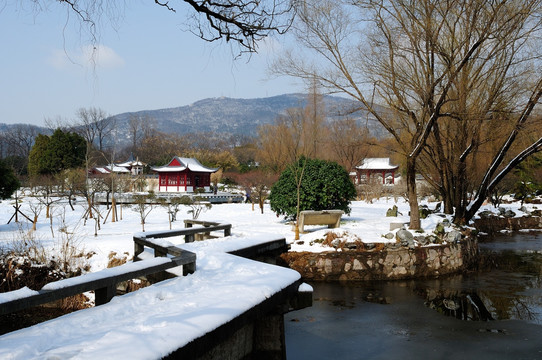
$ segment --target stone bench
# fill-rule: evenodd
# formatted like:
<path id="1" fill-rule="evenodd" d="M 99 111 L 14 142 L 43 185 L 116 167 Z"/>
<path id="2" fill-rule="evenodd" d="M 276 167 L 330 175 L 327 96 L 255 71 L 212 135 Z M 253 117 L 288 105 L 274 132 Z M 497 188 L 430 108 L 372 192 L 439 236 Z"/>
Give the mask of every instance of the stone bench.
<path id="1" fill-rule="evenodd" d="M 326 210 L 318 211 L 310 210 L 300 211 L 298 222 L 299 230 L 302 233 L 304 233 L 304 225 L 328 225 L 328 228 L 336 228 L 340 226 L 341 216 L 345 213 L 341 210 Z"/>

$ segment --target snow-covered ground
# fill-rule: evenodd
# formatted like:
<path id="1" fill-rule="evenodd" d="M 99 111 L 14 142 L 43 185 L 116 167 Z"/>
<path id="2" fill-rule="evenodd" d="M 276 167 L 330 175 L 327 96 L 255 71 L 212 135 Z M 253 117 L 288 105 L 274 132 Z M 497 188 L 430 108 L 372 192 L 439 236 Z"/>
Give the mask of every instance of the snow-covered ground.
<path id="1" fill-rule="evenodd" d="M 122 208 L 122 220 L 113 223 L 109 217 L 95 236 L 95 222 L 91 218 L 84 224 L 82 217 L 84 210 L 80 199 L 73 212 L 65 201 L 54 205 L 52 209 L 53 216 L 52 229 L 49 219 L 45 219 L 45 210 L 40 215 L 37 228 L 32 237 L 50 249 L 58 249 L 66 234 L 73 234 L 73 241 L 86 252 L 96 253 L 88 260 L 92 271 L 99 271 L 107 266 L 109 253 L 114 252 L 120 255 L 128 253 L 130 258 L 133 254 L 133 235 L 142 231 L 139 214 L 127 206 Z M 253 212 L 251 204 L 219 204 L 200 214 L 198 219 L 232 224 L 232 234 L 239 236 L 251 236 L 256 233 L 271 234 L 278 237 L 284 237 L 292 246 L 292 251 L 328 251 L 333 249 L 320 246 L 314 239 L 322 239 L 329 230 L 324 226 L 305 226 L 308 233 L 300 235 L 300 241 L 294 243 L 294 233 L 291 225 L 281 217 L 277 217 L 266 203 L 263 215 L 256 206 Z M 408 222 L 408 204 L 401 198 L 397 203 L 392 198 L 376 200 L 371 204 L 355 200 L 351 205 L 351 215 L 343 215 L 340 228 L 332 231 L 342 234 L 346 232 L 345 237 L 356 237 L 366 243 L 396 241 L 387 239 L 383 236 L 390 232 L 390 222 Z M 13 214 L 12 201 L 6 200 L 0 202 L 0 246 L 7 246 L 14 241 L 23 237 L 30 227 L 29 222 L 19 216 L 20 223 L 7 223 Z M 168 230 L 169 226 L 167 208 L 156 206 L 147 217 L 145 225 L 146 232 Z M 437 224 L 443 220 L 442 216 L 432 215 L 421 221 L 425 234 L 431 233 Z M 182 219 L 189 219 L 188 208 L 183 208 L 177 216 L 177 221 L 172 223 L 172 229 L 179 229 L 184 227 Z M 519 210 L 519 203 L 501 205 L 506 209 L 510 209 L 520 216 L 526 214 Z M 34 199 L 24 198 L 22 204 L 21 211 L 30 217 L 29 204 Z M 386 217 L 386 211 L 396 204 L 401 215 L 397 217 Z M 527 205 L 527 210 L 542 209 L 542 205 Z M 499 213 L 492 205 L 486 205 L 481 210 L 489 210 Z M 432 210 L 436 205 L 422 201 L 421 204 L 427 204 Z M 105 205 L 101 213 L 106 214 Z M 64 227 L 66 231 L 59 231 Z"/>
<path id="2" fill-rule="evenodd" d="M 0 337 L 0 359 L 58 358 L 125 358 L 138 359 L 157 358 L 182 345 L 199 334 L 210 330 L 264 299 L 299 278 L 299 274 L 292 270 L 250 261 L 223 253 L 229 239 L 213 240 L 216 244 L 197 243 L 179 246 L 191 246 L 198 256 L 196 272 L 190 276 L 172 279 L 121 297 L 116 297 L 108 304 L 78 312 Z M 122 220 L 113 223 L 108 219 L 95 236 L 95 221 L 89 220 L 84 224 L 82 217 L 84 210 L 79 199 L 74 212 L 65 202 L 53 206 L 53 226 L 42 211 L 33 238 L 44 245 L 49 253 L 55 253 L 65 237 L 71 237 L 80 249 L 95 254 L 88 260 L 91 273 L 107 267 L 109 253 L 133 255 L 133 234 L 142 231 L 139 215 L 129 207 L 122 208 Z M 301 234 L 301 240 L 295 242 L 291 225 L 271 212 L 267 204 L 263 215 L 257 208 L 253 211 L 251 204 L 220 204 L 201 214 L 199 219 L 232 224 L 232 241 L 249 242 L 267 238 L 286 238 L 292 245 L 292 251 L 335 251 L 331 248 L 324 247 L 314 240 L 323 238 L 329 230 L 323 226 L 310 226 L 308 234 Z M 366 243 L 394 241 L 382 237 L 390 231 L 390 222 L 408 222 L 408 204 L 401 200 L 396 203 L 391 199 L 382 199 L 373 203 L 353 202 L 351 216 L 343 216 L 340 229 L 331 230 L 348 238 L 357 238 Z M 0 246 L 9 246 L 23 238 L 31 225 L 25 221 L 7 224 L 13 213 L 12 201 L 1 201 L 0 206 Z M 169 229 L 167 210 L 162 207 L 155 207 L 146 218 L 145 230 L 149 232 Z M 443 217 L 433 215 L 421 221 L 425 233 L 431 233 Z M 402 217 L 386 217 L 386 211 L 396 204 Z M 30 198 L 24 198 L 21 211 L 30 217 Z M 502 205 L 520 216 L 524 214 L 519 208 L 519 204 Z M 173 229 L 184 227 L 181 219 L 173 223 Z M 185 208 L 177 219 L 190 218 Z M 171 243 L 182 244 L 182 239 L 170 238 Z M 489 205 L 481 209 L 497 211 Z M 529 212 L 537 206 L 526 205 Z M 146 346 L 133 346 L 145 342 Z M 430 209 L 436 204 L 429 204 Z"/>

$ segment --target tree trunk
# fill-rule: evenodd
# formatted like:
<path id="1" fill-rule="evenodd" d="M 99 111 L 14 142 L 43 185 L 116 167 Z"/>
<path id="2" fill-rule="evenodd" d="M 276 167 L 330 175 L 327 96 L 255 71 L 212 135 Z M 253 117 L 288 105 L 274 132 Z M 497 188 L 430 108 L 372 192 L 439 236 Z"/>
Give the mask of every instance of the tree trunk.
<path id="1" fill-rule="evenodd" d="M 36 230 L 36 226 L 38 218 L 38 215 L 34 215 L 34 218 L 32 227 L 32 231 L 35 231 Z"/>
<path id="2" fill-rule="evenodd" d="M 114 194 L 112 196 L 112 222 L 116 222 L 117 218 L 116 209 L 116 202 Z"/>
<path id="3" fill-rule="evenodd" d="M 87 197 L 88 209 L 89 218 L 91 219 L 93 218 L 92 205 L 91 198 L 89 197 L 91 196 Z"/>
<path id="4" fill-rule="evenodd" d="M 406 175 L 407 179 L 407 195 L 409 203 L 410 209 L 410 223 L 409 228 L 413 230 L 417 230 L 421 228 L 421 225 L 419 213 L 419 208 L 417 196 L 416 181 L 416 172 L 415 159 L 410 157 L 407 160 L 407 171 Z"/>

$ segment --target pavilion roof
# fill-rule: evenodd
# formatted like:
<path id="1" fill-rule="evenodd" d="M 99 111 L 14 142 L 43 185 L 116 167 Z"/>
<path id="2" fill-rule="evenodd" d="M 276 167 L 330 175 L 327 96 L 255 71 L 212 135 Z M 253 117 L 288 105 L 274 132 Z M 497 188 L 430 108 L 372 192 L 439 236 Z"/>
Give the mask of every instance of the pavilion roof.
<path id="1" fill-rule="evenodd" d="M 216 172 L 219 168 L 210 168 L 206 167 L 200 163 L 197 159 L 191 158 L 187 158 L 175 156 L 167 165 L 158 167 L 152 167 L 151 170 L 158 172 L 176 172 L 183 171 L 187 169 L 194 172 L 205 172 L 212 173 Z"/>
<path id="2" fill-rule="evenodd" d="M 356 169 L 363 170 L 396 170 L 398 167 L 398 165 L 394 165 L 390 164 L 390 159 L 388 158 L 365 158 L 359 166 L 356 166 Z"/>

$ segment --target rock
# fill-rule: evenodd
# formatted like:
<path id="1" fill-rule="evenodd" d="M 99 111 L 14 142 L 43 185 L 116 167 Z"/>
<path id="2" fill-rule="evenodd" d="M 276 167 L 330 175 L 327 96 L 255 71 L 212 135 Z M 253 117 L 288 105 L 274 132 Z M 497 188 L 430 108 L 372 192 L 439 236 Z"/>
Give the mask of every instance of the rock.
<path id="1" fill-rule="evenodd" d="M 394 234 L 390 232 L 391 233 L 387 233 L 386 235 L 383 236 L 387 239 L 390 240 L 394 238 L 395 236 Z"/>
<path id="2" fill-rule="evenodd" d="M 428 242 L 432 244 L 440 244 L 441 242 L 441 240 L 436 236 L 431 234 L 425 237 Z"/>
<path id="3" fill-rule="evenodd" d="M 414 238 L 413 234 L 409 231 L 405 229 L 400 229 L 396 234 L 396 238 L 400 243 L 401 245 L 405 247 L 413 248 L 415 247 Z"/>
<path id="4" fill-rule="evenodd" d="M 414 238 L 413 234 L 409 231 L 405 229 L 402 229 L 398 231 L 397 230 L 396 237 L 398 241 L 409 240 L 413 240 Z"/>
<path id="5" fill-rule="evenodd" d="M 434 232 L 435 234 L 439 235 L 443 235 L 445 232 L 445 227 L 443 223 L 439 222 L 436 226 Z"/>
<path id="6" fill-rule="evenodd" d="M 456 243 L 460 242 L 462 238 L 462 234 L 458 231 L 457 230 L 453 230 L 445 234 L 444 239 L 446 241 L 450 243 Z"/>
<path id="7" fill-rule="evenodd" d="M 424 246 L 428 244 L 429 244 L 429 239 L 428 239 L 424 236 L 418 235 L 420 236 L 415 236 L 414 238 L 420 245 Z"/>
<path id="8" fill-rule="evenodd" d="M 376 244 L 374 243 L 365 243 L 364 245 L 367 250 L 371 250 L 375 248 L 376 246 Z"/>
<path id="9" fill-rule="evenodd" d="M 506 210 L 503 215 L 508 218 L 512 218 L 516 216 L 516 213 L 509 209 L 510 210 Z"/>
<path id="10" fill-rule="evenodd" d="M 487 210 L 482 211 L 477 214 L 481 217 L 479 218 L 488 218 L 494 216 L 494 215 L 491 211 Z"/>
<path id="11" fill-rule="evenodd" d="M 398 215 L 398 209 L 396 205 L 393 206 L 393 207 L 387 210 L 386 215 L 388 217 L 397 217 Z"/>

